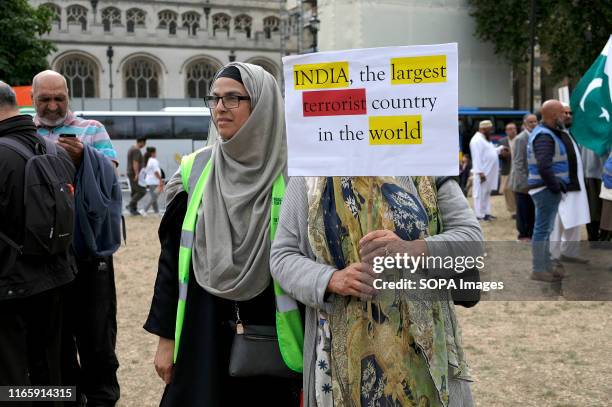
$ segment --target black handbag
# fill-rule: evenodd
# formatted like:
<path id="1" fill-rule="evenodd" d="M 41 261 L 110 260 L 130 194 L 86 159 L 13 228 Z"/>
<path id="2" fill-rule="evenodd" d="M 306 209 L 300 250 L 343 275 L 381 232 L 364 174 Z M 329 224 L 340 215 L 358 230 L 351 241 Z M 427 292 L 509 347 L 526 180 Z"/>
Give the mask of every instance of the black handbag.
<path id="1" fill-rule="evenodd" d="M 244 324 L 239 315 L 239 308 L 237 303 L 235 303 L 236 313 L 236 322 L 229 322 L 234 332 L 234 336 L 230 355 L 229 370 L 229 375 L 233 377 L 243 377 L 266 376 L 285 378 L 298 378 L 301 374 L 294 371 L 287 367 L 282 358 L 277 338 L 276 327 L 272 325 L 248 325 Z"/>
<path id="2" fill-rule="evenodd" d="M 462 306 L 468 308 L 475 306 L 481 300 L 481 290 L 477 288 L 475 289 L 451 289 L 451 296 L 455 305 Z M 456 286 L 460 288 L 460 279 L 465 283 L 480 283 L 480 272 L 476 267 L 471 269 L 467 269 L 464 273 L 456 274 L 451 277 L 454 281 Z M 447 176 L 443 177 L 436 177 L 436 193 L 446 181 L 457 181 L 457 177 L 451 176 Z"/>
<path id="3" fill-rule="evenodd" d="M 468 308 L 475 306 L 481 300 L 481 291 L 479 288 L 469 289 L 451 289 L 451 296 L 455 305 L 461 306 Z M 476 283 L 476 287 L 481 280 L 479 270 L 476 268 L 466 270 L 466 271 L 460 274 L 457 274 L 452 277 L 457 287 L 461 286 L 460 280 L 462 280 L 464 285 L 467 283 L 471 285 L 470 283 Z"/>

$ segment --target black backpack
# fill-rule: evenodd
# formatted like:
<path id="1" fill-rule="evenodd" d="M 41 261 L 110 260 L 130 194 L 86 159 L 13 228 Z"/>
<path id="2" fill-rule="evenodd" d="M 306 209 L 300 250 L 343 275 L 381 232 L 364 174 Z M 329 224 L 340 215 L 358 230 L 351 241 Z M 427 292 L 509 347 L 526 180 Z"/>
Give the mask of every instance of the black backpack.
<path id="1" fill-rule="evenodd" d="M 26 161 L 24 180 L 24 228 L 23 232 L 24 239 L 21 246 L 0 232 L 0 238 L 15 248 L 23 255 L 53 255 L 66 252 L 72 243 L 74 223 L 74 183 L 75 168 L 67 153 L 60 154 L 54 142 L 41 137 L 35 148 L 35 153 L 15 138 L 2 137 L 0 143 L 23 157 Z"/>

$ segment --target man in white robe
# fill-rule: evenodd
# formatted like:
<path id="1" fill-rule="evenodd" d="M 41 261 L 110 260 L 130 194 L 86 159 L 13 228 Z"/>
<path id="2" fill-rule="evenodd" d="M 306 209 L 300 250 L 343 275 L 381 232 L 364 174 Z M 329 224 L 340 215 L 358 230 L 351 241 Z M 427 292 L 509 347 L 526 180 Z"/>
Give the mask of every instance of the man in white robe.
<path id="1" fill-rule="evenodd" d="M 503 146 L 496 147 L 488 140 L 493 131 L 493 127 L 492 122 L 488 120 L 480 121 L 479 127 L 479 131 L 475 133 L 470 142 L 470 150 L 472 158 L 473 188 L 472 186 L 474 211 L 478 219 L 488 221 L 494 219 L 491 214 L 491 204 L 490 199 L 491 191 L 498 188 L 499 168 L 499 162 L 498 155 L 503 148 Z"/>
<path id="2" fill-rule="evenodd" d="M 576 191 L 568 191 L 560 202 L 558 211 L 553 230 L 550 237 L 550 246 L 551 258 L 554 260 L 567 262 L 585 264 L 590 260 L 580 257 L 579 248 L 581 237 L 581 226 L 590 223 L 590 215 L 588 199 L 584 179 L 584 171 L 580 151 L 574 140 L 570 137 L 573 146 L 566 146 L 569 148 L 573 148 L 576 154 L 577 174 L 580 189 Z M 572 114 L 571 109 L 568 105 L 564 104 L 564 123 L 567 129 L 571 128 L 572 120 Z"/>

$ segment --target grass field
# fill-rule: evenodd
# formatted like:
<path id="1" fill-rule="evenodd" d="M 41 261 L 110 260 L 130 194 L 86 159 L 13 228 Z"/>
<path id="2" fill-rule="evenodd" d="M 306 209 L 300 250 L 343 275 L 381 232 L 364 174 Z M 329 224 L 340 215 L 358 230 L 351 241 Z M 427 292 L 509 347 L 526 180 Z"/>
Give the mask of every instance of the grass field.
<path id="1" fill-rule="evenodd" d="M 476 405 L 485 407 L 494 406 L 573 407 L 610 406 L 610 392 L 612 377 L 612 301 L 583 302 L 567 301 L 562 298 L 558 301 L 483 301 L 471 309 L 457 308 L 463 332 L 463 342 L 475 381 L 473 388 Z M 128 245 L 121 248 L 115 257 L 115 263 L 118 306 L 118 338 L 117 351 L 120 362 L 119 377 L 122 396 L 118 406 L 157 406 L 163 390 L 163 383 L 156 375 L 153 365 L 153 359 L 158 339 L 143 330 L 142 326 L 148 314 L 155 278 L 159 245 L 156 233 L 160 218 L 156 216 L 127 218 Z M 493 197 L 493 213 L 498 216 L 498 220 L 483 224 L 486 240 L 513 240 L 515 235 L 514 224 L 503 207 L 503 198 Z M 604 254 L 610 258 L 608 264 L 612 264 L 612 255 Z M 525 279 L 530 271 L 525 269 Z"/>

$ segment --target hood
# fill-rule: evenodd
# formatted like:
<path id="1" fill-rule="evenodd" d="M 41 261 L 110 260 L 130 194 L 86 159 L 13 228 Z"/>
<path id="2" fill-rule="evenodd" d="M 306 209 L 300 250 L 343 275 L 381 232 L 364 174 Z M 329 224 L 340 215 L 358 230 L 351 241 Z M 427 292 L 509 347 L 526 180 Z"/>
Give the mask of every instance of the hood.
<path id="1" fill-rule="evenodd" d="M 30 115 L 19 115 L 11 117 L 0 122 L 0 137 L 21 133 L 35 134 L 37 129 Z"/>

